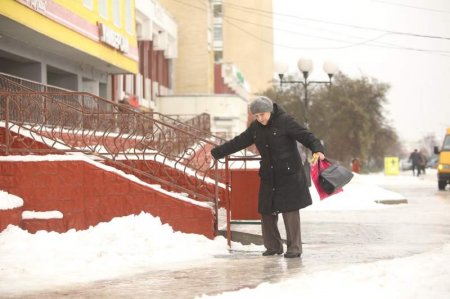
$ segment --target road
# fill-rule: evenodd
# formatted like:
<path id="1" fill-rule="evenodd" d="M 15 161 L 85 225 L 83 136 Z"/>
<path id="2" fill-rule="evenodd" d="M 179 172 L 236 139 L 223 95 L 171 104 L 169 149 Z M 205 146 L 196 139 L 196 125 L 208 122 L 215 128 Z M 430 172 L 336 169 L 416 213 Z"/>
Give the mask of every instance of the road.
<path id="1" fill-rule="evenodd" d="M 236 290 L 247 287 L 252 288 L 263 282 L 276 282 L 299 273 L 310 273 L 321 270 L 331 270 L 351 264 L 398 258 L 424 252 L 450 242 L 450 191 L 438 191 L 434 176 L 429 174 L 417 185 L 400 185 L 390 184 L 381 187 L 403 194 L 409 203 L 389 207 L 385 209 L 354 211 L 318 211 L 302 212 L 302 234 L 304 245 L 304 253 L 302 259 L 287 260 L 280 256 L 262 257 L 260 252 L 235 252 L 230 255 L 218 256 L 213 260 L 194 267 L 182 266 L 176 269 L 168 269 L 164 271 L 152 271 L 115 280 L 100 281 L 28 296 L 21 295 L 19 298 L 194 298 L 203 294 L 211 295 L 223 292 Z"/>

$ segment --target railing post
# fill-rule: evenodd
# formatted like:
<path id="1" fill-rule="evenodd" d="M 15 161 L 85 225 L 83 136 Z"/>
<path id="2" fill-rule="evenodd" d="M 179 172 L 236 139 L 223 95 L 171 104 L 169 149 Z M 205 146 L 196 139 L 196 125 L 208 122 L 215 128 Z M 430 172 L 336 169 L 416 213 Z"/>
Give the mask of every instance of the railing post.
<path id="1" fill-rule="evenodd" d="M 219 199 L 218 201 L 219 195 L 219 188 L 218 183 L 219 179 L 218 170 L 218 161 L 214 161 L 215 167 L 214 173 L 215 187 L 215 200 L 214 204 L 215 214 L 216 217 L 215 218 L 214 229 L 217 235 L 218 229 L 218 222 L 219 218 L 218 209 Z"/>
<path id="2" fill-rule="evenodd" d="M 84 121 L 85 121 L 84 114 L 84 106 L 85 108 L 84 96 L 83 94 L 79 95 L 81 96 L 81 125 L 82 128 L 81 128 L 84 135 L 84 130 L 85 126 Z"/>
<path id="3" fill-rule="evenodd" d="M 227 232 L 227 243 L 230 248 L 231 248 L 231 208 L 230 187 L 230 181 L 229 174 L 228 161 L 229 161 L 228 157 L 229 156 L 225 157 L 225 175 L 226 195 L 226 203 L 227 201 L 226 208 L 226 212 Z"/>
<path id="4" fill-rule="evenodd" d="M 100 101 L 97 101 L 97 109 L 96 113 L 97 111 L 96 120 L 96 124 L 95 129 L 97 130 L 101 129 L 99 130 L 103 129 L 99 127 L 101 123 L 100 116 L 101 109 L 100 105 Z"/>
<path id="5" fill-rule="evenodd" d="M 47 125 L 47 99 L 46 97 L 42 97 L 44 103 L 43 107 L 44 105 L 43 110 L 43 117 L 44 125 Z"/>

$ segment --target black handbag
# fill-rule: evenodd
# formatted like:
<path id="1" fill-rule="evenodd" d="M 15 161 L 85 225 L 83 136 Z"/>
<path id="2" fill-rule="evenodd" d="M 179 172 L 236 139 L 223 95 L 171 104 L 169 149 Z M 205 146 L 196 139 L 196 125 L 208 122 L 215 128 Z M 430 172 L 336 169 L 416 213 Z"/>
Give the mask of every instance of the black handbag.
<path id="1" fill-rule="evenodd" d="M 332 194 L 338 189 L 349 183 L 353 177 L 353 173 L 349 170 L 341 165 L 331 164 L 328 168 L 321 170 L 320 167 L 320 161 L 318 161 L 319 177 L 319 183 L 323 190 L 328 194 Z"/>

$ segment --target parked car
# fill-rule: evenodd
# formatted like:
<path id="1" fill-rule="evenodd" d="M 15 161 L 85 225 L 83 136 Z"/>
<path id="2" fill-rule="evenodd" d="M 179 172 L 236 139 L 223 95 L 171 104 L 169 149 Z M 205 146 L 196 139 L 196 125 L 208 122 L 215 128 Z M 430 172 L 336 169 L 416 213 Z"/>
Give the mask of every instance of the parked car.
<path id="1" fill-rule="evenodd" d="M 404 158 L 399 161 L 400 169 L 403 170 L 401 171 L 412 170 L 412 163 L 408 158 Z"/>
<path id="2" fill-rule="evenodd" d="M 428 168 L 437 168 L 437 165 L 439 160 L 439 156 L 435 154 L 433 154 L 428 160 L 426 166 Z"/>

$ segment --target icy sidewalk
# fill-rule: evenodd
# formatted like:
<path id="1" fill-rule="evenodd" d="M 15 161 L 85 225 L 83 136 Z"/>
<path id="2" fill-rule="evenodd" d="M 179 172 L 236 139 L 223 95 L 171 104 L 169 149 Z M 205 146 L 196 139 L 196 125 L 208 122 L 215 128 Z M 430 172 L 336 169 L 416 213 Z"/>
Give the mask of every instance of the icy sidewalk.
<path id="1" fill-rule="evenodd" d="M 230 253 L 216 249 L 225 243 L 223 238 L 213 241 L 191 242 L 187 236 L 158 233 L 161 238 L 171 237 L 174 243 L 160 244 L 141 244 L 140 250 L 148 249 L 141 258 L 136 260 L 135 275 L 129 269 L 117 278 L 106 278 L 92 282 L 75 282 L 53 287 L 48 291 L 41 292 L 35 291 L 30 293 L 25 290 L 7 294 L 0 292 L 2 298 L 34 298 L 39 297 L 58 298 L 194 298 L 205 294 L 212 295 L 224 292 L 256 287 L 262 283 L 278 283 L 301 274 L 316 275 L 320 278 L 323 271 L 339 271 L 350 265 L 371 266 L 373 262 L 389 261 L 435 250 L 450 241 L 450 192 L 438 192 L 433 180 L 405 177 L 406 184 L 398 182 L 390 186 L 409 199 L 409 203 L 395 206 L 378 206 L 374 208 L 344 209 L 311 209 L 302 211 L 302 227 L 304 247 L 303 259 L 287 260 L 281 256 L 269 257 L 261 257 L 263 247 L 259 246 L 241 246 L 233 243 L 233 248 L 239 251 Z M 111 241 L 129 233 L 117 231 L 106 236 L 101 241 L 106 244 L 102 247 L 103 271 L 113 272 L 119 261 L 132 260 L 131 251 L 142 232 L 126 239 L 127 243 L 122 245 L 117 239 L 113 244 Z M 96 273 L 85 273 L 79 272 L 77 277 L 89 276 Z M 156 256 L 162 260 L 158 263 L 149 261 Z M 371 176 L 370 180 L 378 181 L 385 178 Z M 360 193 L 361 202 L 365 199 L 367 194 Z M 114 253 L 118 246 L 123 246 L 122 251 Z M 188 253 L 192 256 L 183 260 L 182 256 Z M 129 232 L 133 226 L 142 227 L 137 223 L 127 228 Z M 251 230 L 259 231 L 259 227 L 252 225 Z M 155 233 L 149 232 L 147 243 Z M 98 263 L 94 256 L 90 264 Z M 80 258 L 83 249 L 78 248 Z M 94 240 L 90 240 L 92 246 L 96 245 Z M 213 252 L 215 256 L 210 256 L 208 252 Z M 170 262 L 178 258 L 178 263 Z M 102 271 L 100 266 L 96 271 Z"/>

